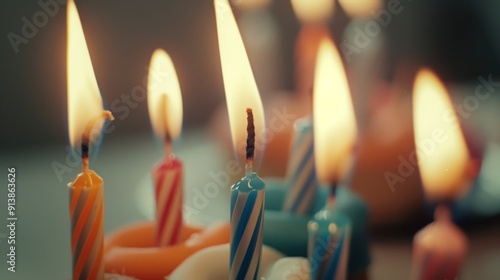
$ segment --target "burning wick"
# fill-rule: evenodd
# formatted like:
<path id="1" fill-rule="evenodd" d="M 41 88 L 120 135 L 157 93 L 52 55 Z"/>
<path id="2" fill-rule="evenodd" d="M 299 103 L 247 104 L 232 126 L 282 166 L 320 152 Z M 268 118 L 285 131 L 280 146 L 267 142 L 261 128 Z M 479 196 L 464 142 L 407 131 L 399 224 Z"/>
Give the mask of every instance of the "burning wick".
<path id="1" fill-rule="evenodd" d="M 247 114 L 247 135 L 246 156 L 246 165 L 245 167 L 246 175 L 249 175 L 253 170 L 253 163 L 255 147 L 255 129 L 252 109 L 251 108 L 247 108 L 246 110 Z"/>
<path id="2" fill-rule="evenodd" d="M 91 131 L 97 121 L 101 120 L 101 118 L 104 118 L 113 121 L 114 117 L 111 112 L 112 111 L 106 110 L 104 111 L 103 111 L 102 115 L 96 117 L 90 121 L 88 123 L 82 136 L 81 151 L 82 149 L 81 157 L 82 155 L 82 168 L 84 173 L 87 174 L 89 170 L 88 166 L 89 164 L 89 159 L 88 161 L 89 153 L 90 139 Z"/>

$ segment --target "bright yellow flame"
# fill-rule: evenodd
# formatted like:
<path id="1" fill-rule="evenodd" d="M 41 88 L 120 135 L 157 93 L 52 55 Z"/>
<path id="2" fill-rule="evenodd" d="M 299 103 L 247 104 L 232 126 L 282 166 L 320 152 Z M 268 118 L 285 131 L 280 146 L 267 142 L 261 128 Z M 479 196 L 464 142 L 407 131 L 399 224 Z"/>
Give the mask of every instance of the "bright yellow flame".
<path id="1" fill-rule="evenodd" d="M 172 61 L 169 55 L 163 49 L 158 49 L 153 52 L 149 68 L 148 85 L 148 107 L 150 119 L 153 129 L 157 136 L 164 138 L 167 134 L 173 139 L 177 138 L 180 134 L 182 125 L 183 113 L 183 108 L 181 91 L 176 72 Z"/>
<path id="2" fill-rule="evenodd" d="M 318 22 L 324 21 L 328 19 L 333 13 L 334 9 L 334 0 L 291 0 L 292 6 L 294 11 L 296 15 L 303 23 Z"/>
<path id="3" fill-rule="evenodd" d="M 104 122 L 102 101 L 92 65 L 79 16 L 79 15 L 73 0 L 69 0 L 67 6 L 67 21 L 68 25 L 67 32 L 67 36 L 68 40 L 67 45 L 67 70 L 68 80 L 67 84 L 68 104 L 68 119 L 70 143 L 75 148 L 84 137 L 92 142 L 97 138 L 101 131 Z"/>
<path id="4" fill-rule="evenodd" d="M 427 69 L 422 69 L 417 75 L 413 91 L 413 111 L 415 140 L 418 163 L 426 195 L 433 200 L 451 199 L 459 197 L 467 187 L 468 165 L 470 158 L 464 137 L 450 99 L 444 86 L 434 73 Z"/>
<path id="5" fill-rule="evenodd" d="M 253 112 L 257 140 L 256 141 L 256 152 L 260 154 L 263 150 L 263 145 L 265 141 L 261 141 L 265 131 L 265 126 L 263 106 L 260 97 L 240 33 L 237 26 L 234 16 L 227 0 L 214 0 L 220 53 L 223 77 L 228 111 L 233 144 L 238 153 L 246 142 L 247 133 L 246 129 L 247 125 L 247 121 L 246 108 L 251 108 Z"/>
<path id="6" fill-rule="evenodd" d="M 327 38 L 321 41 L 319 48 L 315 71 L 313 101 L 313 105 L 315 140 L 315 154 L 318 178 L 324 183 L 330 183 L 342 180 L 351 157 L 351 152 L 356 140 L 357 130 L 353 106 L 344 67 L 338 51 L 331 40 Z"/>
<path id="7" fill-rule="evenodd" d="M 339 3 L 348 15 L 354 18 L 363 18 L 370 17 L 372 12 L 379 11 L 382 4 L 382 0 L 339 0 Z"/>

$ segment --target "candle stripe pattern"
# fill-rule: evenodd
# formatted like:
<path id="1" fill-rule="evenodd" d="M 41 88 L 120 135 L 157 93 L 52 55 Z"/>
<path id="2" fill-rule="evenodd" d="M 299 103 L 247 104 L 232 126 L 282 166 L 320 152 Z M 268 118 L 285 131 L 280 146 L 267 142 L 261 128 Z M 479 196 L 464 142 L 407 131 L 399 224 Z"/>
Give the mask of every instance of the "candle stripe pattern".
<path id="1" fill-rule="evenodd" d="M 231 230 L 230 234 L 231 238 L 230 245 L 230 280 L 253 280 L 258 279 L 263 238 L 264 203 L 265 195 L 262 182 L 262 188 L 251 188 L 252 181 L 244 178 L 232 187 L 231 194 Z M 238 189 L 238 185 L 243 186 Z"/>
<path id="2" fill-rule="evenodd" d="M 103 219 L 103 188 L 102 184 L 98 184 L 91 187 L 70 187 L 70 206 L 71 228 L 72 235 L 71 246 L 73 257 L 73 280 L 88 279 L 103 279 L 104 275 L 103 256 L 104 234 Z"/>
<path id="3" fill-rule="evenodd" d="M 348 256 L 351 233 L 351 226 L 342 222 L 338 223 L 314 220 L 309 223 L 309 234 L 310 236 L 308 249 L 308 253 L 311 265 L 311 279 L 318 280 L 342 280 L 346 279 L 347 265 Z"/>
<path id="4" fill-rule="evenodd" d="M 309 117 L 295 121 L 295 131 L 290 152 L 290 160 L 287 169 L 286 181 L 289 188 L 283 207 L 284 211 L 295 213 L 299 215 L 310 215 L 314 214 L 314 200 L 316 196 L 318 188 L 318 182 L 316 177 L 314 153 L 314 147 L 312 123 Z"/>
<path id="5" fill-rule="evenodd" d="M 169 159 L 160 163 L 153 171 L 153 179 L 155 186 L 156 209 L 157 229 L 157 244 L 160 246 L 167 246 L 175 244 L 180 240 L 183 220 L 182 212 L 183 194 L 183 170 L 182 163 L 176 159 Z"/>
<path id="6" fill-rule="evenodd" d="M 427 251 L 423 257 L 419 270 L 418 274 L 412 277 L 411 279 L 426 280 L 451 279 L 458 279 L 459 271 L 461 266 L 462 260 L 456 256 L 452 253 L 448 254 L 443 254 Z"/>

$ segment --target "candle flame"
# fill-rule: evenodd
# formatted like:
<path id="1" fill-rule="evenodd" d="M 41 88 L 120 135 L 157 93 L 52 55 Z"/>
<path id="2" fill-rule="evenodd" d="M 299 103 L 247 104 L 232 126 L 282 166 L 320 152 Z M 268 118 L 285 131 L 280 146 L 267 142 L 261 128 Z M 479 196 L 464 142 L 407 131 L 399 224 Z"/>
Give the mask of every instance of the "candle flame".
<path id="1" fill-rule="evenodd" d="M 320 43 L 316 65 L 314 82 L 313 105 L 313 112 L 315 148 L 315 155 L 317 170 L 317 174 L 320 181 L 324 183 L 332 183 L 342 180 L 350 160 L 352 149 L 355 143 L 357 132 L 355 116 L 347 79 L 342 61 L 338 51 L 330 38 L 325 38 Z"/>
<path id="2" fill-rule="evenodd" d="M 148 83 L 148 109 L 151 123 L 156 136 L 170 140 L 176 139 L 180 134 L 182 126 L 183 110 L 181 91 L 176 72 L 172 61 L 169 55 L 163 49 L 158 49 L 154 51 L 149 68 Z"/>
<path id="3" fill-rule="evenodd" d="M 239 158 L 243 158 L 247 134 L 247 121 L 246 108 L 252 108 L 257 139 L 255 144 L 256 154 L 262 154 L 264 146 L 263 140 L 265 129 L 264 112 L 262 103 L 254 77 L 237 24 L 231 9 L 227 0 L 214 0 L 215 8 L 219 46 L 226 99 L 233 144 Z"/>
<path id="4" fill-rule="evenodd" d="M 422 69 L 417 75 L 413 90 L 413 112 L 417 158 L 425 193 L 431 199 L 442 199 L 447 200 L 456 198 L 463 193 L 468 184 L 468 172 L 470 157 L 460 126 L 451 101 L 444 86 L 434 73 L 427 69 Z"/>
<path id="5" fill-rule="evenodd" d="M 67 20 L 68 24 L 67 35 L 68 39 L 67 46 L 68 50 L 67 57 L 67 69 L 68 81 L 67 85 L 68 103 L 68 121 L 70 142 L 72 147 L 76 147 L 82 140 L 94 142 L 100 133 L 104 122 L 103 108 L 102 101 L 92 65 L 79 15 L 73 0 L 69 0 L 67 6 Z"/>
<path id="6" fill-rule="evenodd" d="M 294 11 L 296 15 L 303 23 L 318 22 L 324 21 L 328 19 L 333 13 L 334 9 L 334 0 L 291 0 L 292 6 Z"/>

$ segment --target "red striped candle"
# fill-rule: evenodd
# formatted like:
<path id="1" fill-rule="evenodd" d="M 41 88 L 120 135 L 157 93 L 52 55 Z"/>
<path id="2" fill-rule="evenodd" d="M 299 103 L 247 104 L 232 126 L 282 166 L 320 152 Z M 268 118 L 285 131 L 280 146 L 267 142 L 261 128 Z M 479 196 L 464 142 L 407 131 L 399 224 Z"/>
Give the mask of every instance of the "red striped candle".
<path id="1" fill-rule="evenodd" d="M 182 164 L 171 152 L 172 141 L 179 136 L 181 131 L 183 110 L 181 92 L 179 84 L 173 63 L 169 55 L 163 49 L 158 49 L 154 51 L 149 68 L 148 85 L 148 109 L 152 126 L 156 135 L 164 141 L 166 158 L 155 166 L 152 171 L 156 203 L 156 218 L 157 246 L 167 246 L 175 244 L 179 241 L 182 228 L 183 180 L 183 168 Z"/>
<path id="2" fill-rule="evenodd" d="M 152 173 L 155 191 L 156 204 L 157 238 L 157 244 L 160 246 L 166 246 L 176 244 L 181 236 L 183 217 L 182 213 L 183 193 L 183 167 L 182 162 L 178 160 L 175 156 L 171 156 L 165 160 L 158 163 L 153 169 Z"/>

